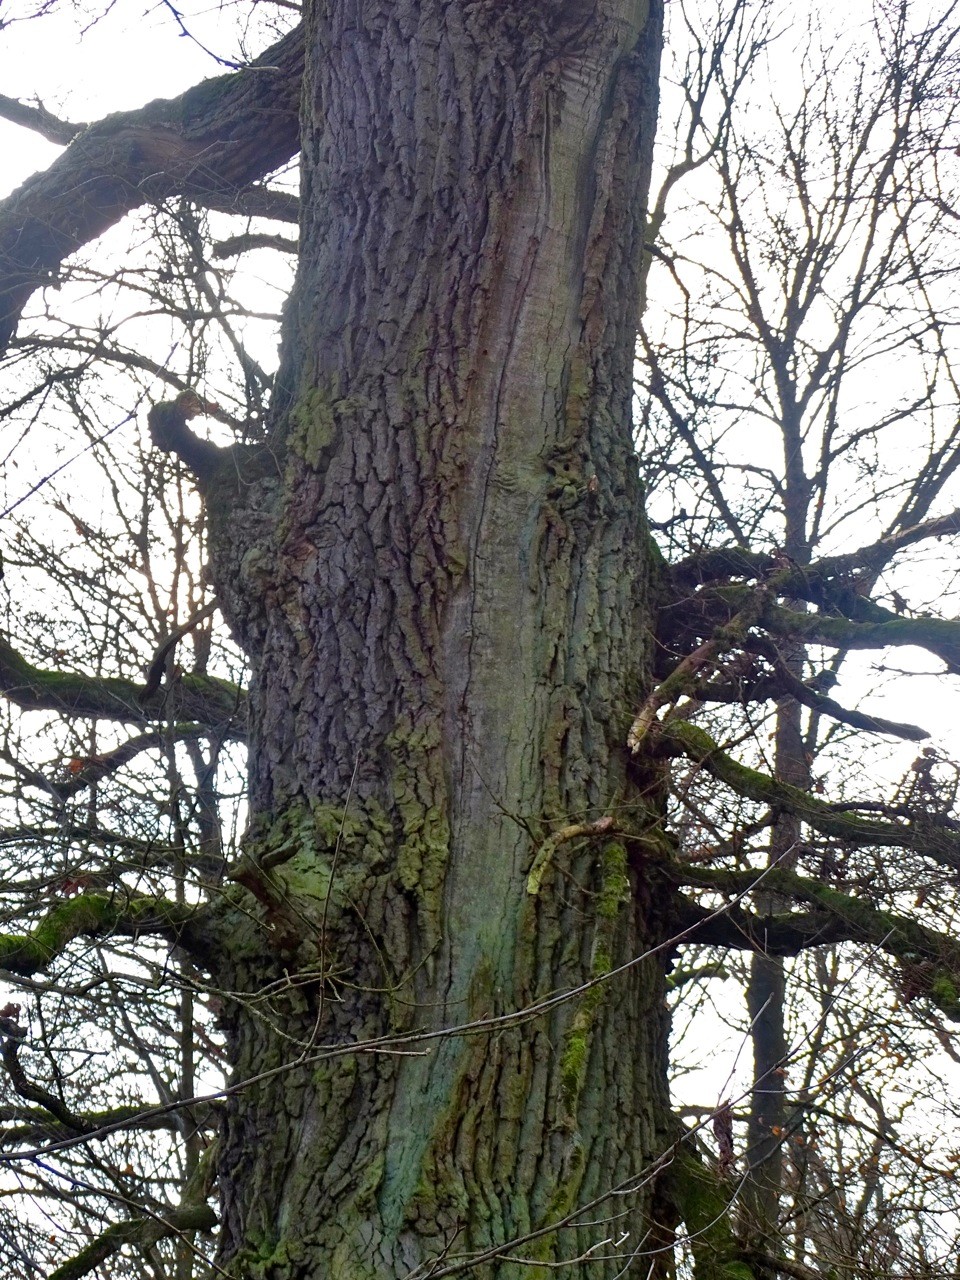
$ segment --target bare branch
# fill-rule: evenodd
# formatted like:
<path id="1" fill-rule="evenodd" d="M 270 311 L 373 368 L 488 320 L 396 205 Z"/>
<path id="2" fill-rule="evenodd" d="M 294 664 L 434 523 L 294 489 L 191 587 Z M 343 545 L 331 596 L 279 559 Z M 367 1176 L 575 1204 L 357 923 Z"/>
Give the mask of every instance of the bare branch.
<path id="1" fill-rule="evenodd" d="M 180 641 L 202 622 L 212 616 L 218 606 L 215 601 L 202 608 L 184 623 L 175 629 L 159 648 L 150 663 L 144 688 L 140 696 L 142 701 L 146 701 L 159 689 L 163 676 L 167 660 Z"/>
<path id="2" fill-rule="evenodd" d="M 84 123 L 73 123 L 62 120 L 52 114 L 39 102 L 34 106 L 0 94 L 0 117 L 33 130 L 52 143 L 66 146 L 80 133 L 89 126 Z"/>
<path id="3" fill-rule="evenodd" d="M 218 243 L 213 247 L 212 256 L 218 259 L 234 256 L 257 249 L 268 248 L 294 254 L 298 253 L 299 245 L 296 239 L 280 235 L 248 233 L 235 236 Z"/>
<path id="4" fill-rule="evenodd" d="M 204 197 L 203 203 L 206 208 L 226 213 L 250 217 L 257 217 L 297 224 L 300 216 L 300 201 L 297 195 L 263 186 L 249 186 L 234 192 L 221 194 L 209 191 Z"/>

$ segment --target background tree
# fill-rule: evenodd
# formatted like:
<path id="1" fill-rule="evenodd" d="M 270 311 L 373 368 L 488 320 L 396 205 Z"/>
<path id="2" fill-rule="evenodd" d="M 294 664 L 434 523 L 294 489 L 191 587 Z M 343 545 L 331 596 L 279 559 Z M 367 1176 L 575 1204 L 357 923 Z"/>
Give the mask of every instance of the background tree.
<path id="1" fill-rule="evenodd" d="M 956 528 L 956 512 L 924 525 L 951 483 L 957 463 L 955 312 L 955 111 L 956 25 L 952 7 L 926 14 L 920 27 L 909 5 L 878 7 L 869 23 L 793 22 L 772 6 L 733 4 L 707 16 L 689 5 L 677 16 L 686 34 L 676 68 L 677 145 L 652 215 L 659 232 L 646 330 L 649 482 L 666 509 L 662 532 L 679 555 L 725 537 L 745 549 L 763 532 L 786 562 L 801 567 L 870 530 L 883 546 L 851 575 L 850 589 L 891 599 L 896 612 L 924 612 L 932 576 L 904 558 L 905 548 Z M 798 1076 L 797 1049 L 789 1050 L 783 957 L 755 954 L 746 993 L 756 1073 L 746 1133 L 746 1213 L 764 1236 L 776 1235 L 781 1193 L 791 1193 L 781 1213 L 790 1222 L 812 1190 L 785 1177 L 791 1138 L 803 1136 L 810 1099 L 802 1089 L 788 1102 L 787 1079 Z M 782 643 L 754 650 L 776 698 L 771 760 L 775 776 L 803 788 L 842 783 L 844 723 L 916 740 L 923 732 L 842 713 L 821 696 L 836 683 L 847 654 Z M 852 873 L 810 842 L 795 814 L 771 813 L 768 830 L 746 836 L 737 855 L 753 848 L 773 866 L 818 865 L 842 884 Z M 898 797 L 951 809 L 953 771 L 926 747 Z M 863 1267 L 864 1245 L 852 1248 L 847 1228 L 829 1249 L 822 1239 L 817 1252 L 833 1265 Z M 824 1011 L 837 1000 L 838 960 L 824 968 L 797 967 L 802 981 L 829 989 Z M 892 896 L 904 885 L 875 859 L 868 874 Z M 741 702 L 735 682 L 706 692 L 706 701 Z M 728 723 L 734 740 L 756 724 L 749 712 Z M 842 790 L 865 799 L 862 773 Z M 831 1015 L 813 1042 L 834 1034 Z M 865 1042 L 891 1033 L 884 1021 Z M 871 1093 L 869 1104 L 884 1113 L 885 1101 Z M 658 457 L 652 440 L 673 442 Z M 943 608 L 943 569 L 935 583 Z M 863 1072 L 859 1052 L 847 1069 Z M 895 1145 L 884 1124 L 881 1146 Z"/>
<path id="2" fill-rule="evenodd" d="M 916 644 L 955 666 L 958 624 L 886 609 L 883 571 L 909 548 L 956 528 L 944 499 L 955 447 L 935 389 L 922 401 L 932 438 L 905 490 L 876 485 L 873 504 L 887 523 L 842 529 L 832 496 L 888 421 L 851 426 L 843 411 L 860 321 L 873 306 L 941 380 L 950 364 L 940 275 L 914 270 L 946 247 L 925 221 L 953 207 L 937 166 L 948 134 L 952 25 L 880 10 L 873 47 L 885 54 L 847 172 L 825 204 L 835 219 L 803 239 L 829 156 L 845 156 L 839 112 L 821 153 L 811 114 L 798 217 L 752 239 L 763 147 L 737 130 L 769 32 L 762 12 L 733 5 L 689 80 L 690 153 L 666 186 L 709 166 L 729 243 L 718 316 L 647 340 L 649 392 L 667 423 L 642 407 L 639 472 L 629 417 L 644 248 L 684 281 L 657 202 L 650 231 L 641 215 L 652 141 L 661 15 L 643 4 L 331 3 L 253 61 L 172 100 L 78 129 L 20 102 L 2 110 L 71 145 L 0 206 L 0 308 L 10 355 L 7 420 L 31 431 L 39 495 L 62 521 L 41 546 L 23 502 L 6 562 L 18 576 L 0 682 L 11 704 L 6 758 L 15 866 L 0 962 L 33 1006 L 4 1011 L 5 1067 L 15 1095 L 3 1161 L 92 1237 L 83 1251 L 47 1240 L 39 1214 L 8 1233 L 25 1266 L 66 1279 L 106 1265 L 121 1275 L 367 1276 L 669 1273 L 677 1248 L 700 1277 L 816 1274 L 818 1265 L 883 1266 L 876 1170 L 848 1165 L 865 1122 L 839 1129 L 835 1163 L 809 1129 L 850 1053 L 828 1016 L 846 976 L 844 941 L 886 956 L 911 1007 L 957 1017 L 958 948 L 944 924 L 960 850 L 943 768 L 932 763 L 894 800 L 810 793 L 794 703 L 855 728 L 901 728 L 842 706 L 806 668 L 808 654 Z M 704 1115 L 720 1159 L 669 1109 L 667 986 L 692 989 L 675 953 L 688 944 L 758 953 L 752 999 L 779 1017 L 779 957 L 810 952 L 821 1012 L 786 1165 L 771 1111 L 754 1108 L 746 1211 L 734 1211 L 739 1139 L 726 1107 Z M 302 145 L 299 263 L 275 377 L 262 350 L 261 295 L 223 266 L 241 252 L 286 251 L 291 236 L 261 221 L 227 229 L 217 212 L 288 216 L 290 195 L 262 183 Z M 811 318 L 841 293 L 874 188 L 873 242 L 906 245 L 910 277 L 882 279 L 836 341 Z M 54 440 L 66 427 L 106 469 L 110 515 L 60 491 Z M 787 450 L 741 461 L 728 383 L 752 386 Z M 99 269 L 81 250 L 135 208 L 147 219 L 122 270 Z M 750 710 L 779 705 L 778 751 L 768 771 Z M 878 161 L 873 138 L 903 116 L 910 145 Z M 646 533 L 640 471 L 650 480 L 665 559 Z M 812 482 L 801 451 L 833 412 Z M 741 729 L 701 715 L 709 704 L 746 706 Z M 788 1174 L 800 1190 L 782 1231 L 772 1221 Z M 241 799 L 232 782 L 240 740 L 249 746 L 249 787 Z M 910 874 L 882 878 L 879 851 L 913 859 Z M 899 1116 L 873 1112 L 877 1160 Z M 898 1213 L 917 1208 L 919 1183 L 899 1180 Z M 214 600 L 240 652 L 208 628 Z M 757 1097 L 781 1063 L 767 1047 Z M 655 491 L 662 476 L 679 492 L 676 512 Z M 920 866 L 936 872 L 910 910 Z M 753 328 L 732 319 L 739 288 Z M 904 298 L 928 319 L 903 326 Z M 201 1233 L 218 1221 L 215 1261 Z"/>

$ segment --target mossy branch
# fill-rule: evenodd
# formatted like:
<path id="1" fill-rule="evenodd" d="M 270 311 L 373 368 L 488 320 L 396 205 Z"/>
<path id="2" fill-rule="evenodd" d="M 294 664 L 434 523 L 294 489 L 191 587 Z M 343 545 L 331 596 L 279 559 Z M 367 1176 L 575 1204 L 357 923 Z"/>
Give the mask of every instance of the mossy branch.
<path id="1" fill-rule="evenodd" d="M 756 552 L 743 547 L 716 549 L 688 557 L 673 566 L 670 577 L 681 588 L 736 578 L 757 579 L 776 574 L 776 583 L 782 595 L 811 600 L 824 593 L 842 586 L 849 589 L 850 576 L 865 572 L 875 576 L 901 551 L 922 541 L 960 534 L 960 508 L 948 513 L 900 530 L 852 552 L 822 558 L 806 566 L 784 564 L 783 556 L 769 552 Z"/>
<path id="2" fill-rule="evenodd" d="M 544 875 L 549 867 L 556 851 L 564 844 L 577 839 L 611 835 L 615 827 L 613 817 L 605 816 L 595 821 L 571 824 L 555 832 L 545 840 L 536 853 L 527 878 L 527 893 L 534 896 L 538 895 Z"/>
<path id="3" fill-rule="evenodd" d="M 167 1131 L 178 1134 L 182 1127 L 175 1113 L 158 1113 L 156 1106 L 146 1107 L 127 1105 L 99 1111 L 86 1111 L 74 1113 L 73 1119 L 81 1123 L 67 1125 L 52 1117 L 47 1106 L 0 1108 L 0 1144 L 3 1149 L 26 1143 L 56 1142 L 83 1131 L 91 1139 L 107 1139 L 119 1131 Z M 213 1129 L 220 1123 L 215 1105 L 208 1104 L 202 1107 L 191 1107 L 191 1120 L 205 1129 Z"/>
<path id="4" fill-rule="evenodd" d="M 144 687 L 140 694 L 141 702 L 149 699 L 160 687 L 170 658 L 180 641 L 200 624 L 212 616 L 217 607 L 217 601 L 212 601 L 196 612 L 182 624 L 176 628 L 166 640 L 159 646 L 149 666 Z"/>
<path id="5" fill-rule="evenodd" d="M 660 733 L 660 743 L 667 753 L 686 756 L 743 797 L 778 810 L 794 814 L 816 831 L 855 846 L 898 847 L 914 851 L 955 869 L 960 868 L 960 833 L 947 829 L 931 818 L 925 822 L 921 815 L 909 824 L 869 818 L 836 808 L 801 789 L 744 765 L 722 750 L 703 729 L 688 722 L 677 720 L 664 725 Z"/>
<path id="6" fill-rule="evenodd" d="M 839 649 L 878 649 L 908 645 L 922 648 L 942 659 L 953 672 L 960 672 L 960 620 L 926 617 L 904 617 L 864 599 L 858 612 L 862 615 L 859 619 L 831 616 L 820 613 L 799 613 L 781 606 L 768 605 L 759 620 L 770 633 L 789 639 Z"/>
<path id="7" fill-rule="evenodd" d="M 202 937 L 202 914 L 197 908 L 160 898 L 86 893 L 63 901 L 49 911 L 29 935 L 0 934 L 0 968 L 27 977 L 46 970 L 74 939 L 82 936 L 101 937 L 110 934 L 133 937 L 148 935 L 162 937 L 184 946 L 195 954 L 204 954 L 208 944 Z"/>
<path id="8" fill-rule="evenodd" d="M 217 1224 L 217 1217 L 207 1204 L 185 1204 L 154 1215 L 135 1218 L 114 1224 L 88 1245 L 81 1252 L 50 1274 L 49 1280 L 80 1280 L 127 1245 L 145 1250 L 162 1239 L 203 1231 L 212 1231 Z"/>
<path id="9" fill-rule="evenodd" d="M 700 965 L 676 968 L 666 975 L 666 983 L 668 991 L 675 991 L 689 983 L 698 983 L 712 979 L 728 979 L 731 975 L 729 970 L 720 960 Z"/>
<path id="10" fill-rule="evenodd" d="M 677 1144 L 674 1160 L 663 1177 L 664 1190 L 672 1201 L 685 1227 L 693 1258 L 694 1280 L 755 1280 L 755 1271 L 744 1261 L 742 1249 L 733 1232 L 731 1220 L 733 1194 L 729 1185 L 711 1171 L 697 1151 L 691 1149 L 692 1136 L 685 1132 L 685 1140 Z"/>
<path id="11" fill-rule="evenodd" d="M 141 702 L 142 687 L 130 680 L 43 669 L 32 665 L 5 640 L 0 638 L 0 693 L 25 710 L 51 711 L 69 717 L 92 717 L 136 724 L 147 724 L 162 720 L 190 720 L 234 738 L 243 737 L 246 714 L 246 695 L 234 683 L 214 677 L 184 674 L 168 687 L 156 691 Z"/>
<path id="12" fill-rule="evenodd" d="M 710 911 L 690 903 L 680 910 L 681 921 L 693 930 L 692 941 L 777 955 L 789 955 L 814 946 L 850 941 L 870 944 L 899 960 L 910 971 L 915 994 L 925 996 L 952 1020 L 960 1020 L 960 944 L 944 933 L 931 929 L 908 917 L 878 907 L 871 902 L 784 868 L 774 867 L 765 870 L 708 868 L 701 865 L 673 863 L 668 872 L 677 884 L 711 889 L 719 893 L 742 896 L 757 890 L 817 907 L 813 914 L 786 912 L 760 916 L 733 905 L 725 912 Z"/>

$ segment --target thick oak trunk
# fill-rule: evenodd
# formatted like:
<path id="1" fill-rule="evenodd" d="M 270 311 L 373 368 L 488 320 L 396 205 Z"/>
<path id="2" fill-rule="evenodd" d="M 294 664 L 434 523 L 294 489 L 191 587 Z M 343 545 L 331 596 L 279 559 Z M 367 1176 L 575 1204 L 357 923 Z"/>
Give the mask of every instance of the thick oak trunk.
<path id="1" fill-rule="evenodd" d="M 601 1196 L 588 1212 L 512 1251 L 514 1258 L 570 1260 L 560 1274 L 599 1276 L 648 1273 L 653 1180 L 642 1176 L 668 1146 L 662 957 L 642 959 L 623 975 L 519 1022 L 510 1015 L 643 955 L 665 928 L 645 870 L 642 836 L 656 780 L 628 762 L 624 742 L 648 661 L 648 548 L 630 430 L 633 352 L 658 54 L 659 12 L 643 0 L 316 0 L 308 21 L 304 104 L 302 264 L 288 318 L 271 465 L 218 478 L 210 503 L 220 591 L 252 663 L 251 834 L 224 928 L 223 986 L 233 994 L 226 1016 L 239 1081 L 221 1143 L 225 1266 L 263 1280 L 434 1275 L 472 1251 L 491 1251 L 478 1276 L 528 1274 L 496 1247 L 556 1223 Z M 367 1041 L 424 1031 L 436 1037 L 375 1051 Z M 499 1017 L 506 1021 L 470 1035 L 436 1033 Z M 579 837 L 549 840 L 576 823 Z"/>

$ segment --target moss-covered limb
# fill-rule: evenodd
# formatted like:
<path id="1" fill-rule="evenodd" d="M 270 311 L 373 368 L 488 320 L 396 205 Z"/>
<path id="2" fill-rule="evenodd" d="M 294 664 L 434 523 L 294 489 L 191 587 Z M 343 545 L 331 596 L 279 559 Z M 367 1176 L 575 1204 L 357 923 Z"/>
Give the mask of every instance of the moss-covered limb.
<path id="1" fill-rule="evenodd" d="M 960 507 L 942 516 L 933 518 L 900 530 L 850 553 L 823 558 L 814 562 L 813 569 L 823 576 L 838 576 L 862 570 L 876 573 L 887 565 L 895 555 L 905 548 L 929 539 L 960 534 Z"/>
<path id="2" fill-rule="evenodd" d="M 811 587 L 820 592 L 842 584 L 848 589 L 851 576 L 864 572 L 875 574 L 884 568 L 901 550 L 925 540 L 960 534 L 960 508 L 945 515 L 922 522 L 848 553 L 819 559 L 808 566 L 784 567 L 782 558 L 769 552 L 757 552 L 740 547 L 712 550 L 685 558 L 671 568 L 671 578 L 676 585 L 685 588 L 736 578 L 757 579 L 777 572 L 785 594 L 808 598 L 803 592 Z"/>
<path id="3" fill-rule="evenodd" d="M 0 1150 L 26 1144 L 33 1145 L 43 1142 L 55 1142 L 72 1136 L 77 1132 L 84 1132 L 92 1139 L 111 1137 L 116 1131 L 163 1130 L 178 1134 L 181 1130 L 180 1121 L 174 1113 L 158 1113 L 156 1107 L 123 1106 L 100 1111 L 85 1111 L 73 1114 L 80 1125 L 65 1125 L 53 1118 L 46 1107 L 8 1107 L 0 1107 Z M 218 1109 L 210 1104 L 191 1108 L 191 1120 L 205 1129 L 214 1129 L 219 1122 Z"/>
<path id="4" fill-rule="evenodd" d="M 685 1227 L 693 1258 L 695 1280 L 755 1280 L 756 1273 L 745 1259 L 742 1247 L 734 1234 L 731 1221 L 732 1193 L 728 1184 L 710 1170 L 693 1146 L 693 1137 L 688 1135 L 686 1140 L 677 1144 L 674 1160 L 663 1176 L 663 1186 Z"/>
<path id="5" fill-rule="evenodd" d="M 297 151 L 299 86 L 303 64 L 303 34 L 298 27 L 242 71 L 205 81 L 175 99 L 154 102 L 139 110 L 113 114 L 83 130 L 45 172 L 34 176 L 0 203 L 0 350 L 4 350 L 15 329 L 22 307 L 35 289 L 55 279 L 62 260 L 144 203 L 182 194 L 193 200 L 232 204 L 240 191 L 286 162 Z"/>
<path id="6" fill-rule="evenodd" d="M 729 969 L 722 963 L 718 961 L 696 966 L 675 968 L 665 977 L 668 990 L 674 991 L 691 982 L 698 982 L 715 978 L 727 979 L 730 975 Z"/>
<path id="7" fill-rule="evenodd" d="M 859 931 L 854 935 L 849 924 L 826 911 L 788 912 L 772 916 L 757 916 L 739 905 L 729 905 L 721 912 L 681 896 L 674 906 L 674 918 L 686 941 L 733 950 L 756 951 L 775 956 L 793 956 L 808 948 L 863 938 Z M 717 976 L 713 971 L 714 966 L 707 965 L 701 970 L 680 970 L 680 979 Z M 676 876 L 677 883 L 692 883 L 678 872 Z M 751 883 L 760 886 L 761 878 L 757 872 Z"/>
<path id="8" fill-rule="evenodd" d="M 155 897 L 87 893 L 62 901 L 49 911 L 29 935 L 0 934 L 0 967 L 22 976 L 29 976 L 42 971 L 75 939 L 80 936 L 99 937 L 110 934 L 135 937 L 145 935 L 162 937 L 183 946 L 199 958 L 207 953 L 210 944 L 204 929 L 205 913 L 194 907 Z"/>
<path id="9" fill-rule="evenodd" d="M 216 1214 L 207 1204 L 185 1204 L 148 1216 L 133 1218 L 113 1225 L 71 1259 L 50 1274 L 49 1280 L 78 1280 L 87 1275 L 126 1246 L 145 1249 L 166 1238 L 213 1230 L 217 1223 Z"/>
<path id="10" fill-rule="evenodd" d="M 275 234 L 250 232 L 238 234 L 217 242 L 212 246 L 211 257 L 221 259 L 238 256 L 246 252 L 266 248 L 275 250 L 279 252 L 295 254 L 299 252 L 299 243 L 296 238 Z"/>
<path id="11" fill-rule="evenodd" d="M 67 716 L 94 717 L 136 724 L 146 724 L 167 719 L 188 720 L 235 738 L 243 737 L 246 715 L 246 695 L 232 682 L 208 676 L 183 674 L 168 688 L 160 689 L 141 702 L 141 687 L 131 680 L 49 670 L 33 666 L 4 639 L 0 638 L 0 692 L 22 709 L 51 711 Z"/>
<path id="12" fill-rule="evenodd" d="M 807 572 L 793 569 L 772 574 L 759 585 L 743 582 L 724 582 L 692 594 L 677 594 L 666 606 L 662 625 L 667 635 L 677 635 L 689 643 L 690 637 L 709 635 L 749 607 L 762 591 L 764 606 L 758 617 L 759 624 L 772 634 L 840 648 L 876 648 L 913 643 L 924 647 L 955 644 L 960 633 L 960 621 L 921 617 L 905 617 L 887 609 L 859 591 L 855 582 L 821 584 Z M 776 602 L 781 597 L 805 600 L 818 606 L 819 612 L 803 613 Z"/>
<path id="13" fill-rule="evenodd" d="M 701 645 L 681 661 L 667 677 L 658 684 L 647 698 L 632 723 L 628 733 L 627 741 L 628 749 L 636 755 L 656 719 L 658 711 L 684 695 L 693 693 L 697 685 L 697 677 L 704 667 L 713 662 L 721 648 L 720 640 L 715 637 Z"/>
<path id="14" fill-rule="evenodd" d="M 761 624 L 773 634 L 794 640 L 841 649 L 875 649 L 908 645 L 923 648 L 940 658 L 954 671 L 960 671 L 960 620 L 923 617 L 903 617 L 863 599 L 857 612 L 861 615 L 858 619 L 830 616 L 820 613 L 802 614 L 777 605 L 768 605 L 761 616 Z"/>
<path id="15" fill-rule="evenodd" d="M 800 789 L 742 764 L 721 749 L 703 729 L 688 722 L 677 720 L 662 726 L 659 743 L 670 753 L 685 756 L 701 766 L 741 796 L 772 808 L 792 813 L 818 832 L 857 846 L 878 846 L 910 849 L 952 868 L 960 868 L 960 834 L 920 818 L 906 824 L 858 816 L 852 812 L 840 810 Z"/>
<path id="16" fill-rule="evenodd" d="M 209 191 L 204 196 L 203 204 L 209 209 L 250 218 L 262 218 L 289 223 L 295 225 L 299 222 L 301 205 L 298 194 L 282 191 L 263 185 L 250 185 L 240 189 L 221 193 Z"/>
<path id="17" fill-rule="evenodd" d="M 896 722 L 844 707 L 832 698 L 813 689 L 798 679 L 778 657 L 776 664 L 778 679 L 783 693 L 793 697 L 799 702 L 821 715 L 827 716 L 839 722 L 868 732 L 885 734 L 912 741 L 923 741 L 931 735 L 921 727 L 906 723 Z"/>
<path id="18" fill-rule="evenodd" d="M 670 581 L 680 592 L 687 592 L 689 588 L 726 580 L 732 578 L 758 579 L 769 574 L 777 563 L 770 552 L 756 552 L 740 546 L 712 550 L 687 557 L 670 567 Z"/>
<path id="19" fill-rule="evenodd" d="M 784 868 L 732 870 L 674 863 L 668 872 L 677 884 L 713 889 L 722 894 L 746 895 L 756 890 L 807 903 L 816 909 L 810 914 L 786 912 L 759 917 L 738 905 L 719 913 L 690 903 L 678 906 L 678 918 L 694 941 L 788 956 L 810 947 L 845 941 L 867 942 L 898 959 L 909 972 L 915 994 L 926 996 L 951 1019 L 960 1019 L 960 944 L 948 935 L 927 927 L 912 918 L 877 907 L 873 903 Z"/>

